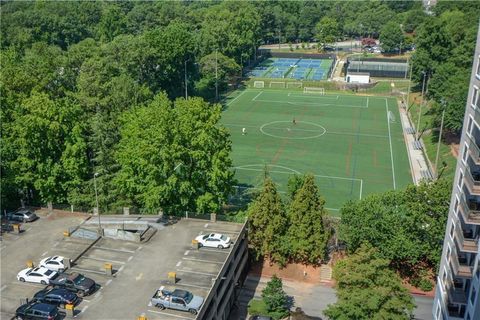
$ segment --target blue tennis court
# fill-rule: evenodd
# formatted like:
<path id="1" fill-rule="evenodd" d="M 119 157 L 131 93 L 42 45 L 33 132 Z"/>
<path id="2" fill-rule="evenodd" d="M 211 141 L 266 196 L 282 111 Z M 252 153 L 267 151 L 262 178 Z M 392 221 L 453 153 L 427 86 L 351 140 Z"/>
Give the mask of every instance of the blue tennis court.
<path id="1" fill-rule="evenodd" d="M 275 78 L 287 78 L 301 80 L 305 79 L 314 80 L 323 80 L 327 79 L 333 66 L 333 59 L 309 59 L 275 58 L 271 58 L 266 60 L 252 70 L 249 74 L 252 77 Z"/>

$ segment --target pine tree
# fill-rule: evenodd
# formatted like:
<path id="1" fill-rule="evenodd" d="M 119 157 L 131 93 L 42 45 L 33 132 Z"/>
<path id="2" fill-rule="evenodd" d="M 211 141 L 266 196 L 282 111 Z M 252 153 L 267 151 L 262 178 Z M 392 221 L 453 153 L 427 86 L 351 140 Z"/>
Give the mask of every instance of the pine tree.
<path id="1" fill-rule="evenodd" d="M 304 177 L 302 187 L 296 192 L 289 209 L 290 226 L 288 233 L 288 242 L 290 246 L 291 256 L 295 261 L 309 263 L 317 263 L 324 257 L 329 234 L 325 229 L 323 220 L 326 213 L 324 209 L 325 200 L 320 196 L 318 188 L 315 184 L 314 176 L 309 174 Z"/>
<path id="2" fill-rule="evenodd" d="M 287 308 L 287 296 L 283 289 L 282 280 L 275 275 L 273 275 L 272 279 L 268 282 L 265 288 L 262 292 L 262 298 L 266 306 L 269 313 L 278 314 L 280 318 L 284 317 L 288 313 Z"/>
<path id="3" fill-rule="evenodd" d="M 249 242 L 253 245 L 256 250 L 257 256 L 267 256 L 272 260 L 282 263 L 286 263 L 284 245 L 285 241 L 284 238 L 287 228 L 287 218 L 285 209 L 281 199 L 276 189 L 274 182 L 266 176 L 263 189 L 249 207 L 248 212 L 250 226 L 249 227 Z"/>

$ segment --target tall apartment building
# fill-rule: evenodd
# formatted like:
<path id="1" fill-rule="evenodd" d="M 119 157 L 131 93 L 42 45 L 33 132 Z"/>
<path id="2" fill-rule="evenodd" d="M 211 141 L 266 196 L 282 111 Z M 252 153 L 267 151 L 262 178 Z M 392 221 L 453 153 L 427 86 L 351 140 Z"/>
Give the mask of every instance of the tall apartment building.
<path id="1" fill-rule="evenodd" d="M 440 268 L 438 275 L 436 293 L 433 308 L 433 318 L 437 320 L 455 319 L 472 320 L 480 320 L 480 251 L 479 247 L 480 231 L 480 30 L 477 36 L 477 40 L 467 103 L 454 182 Z"/>

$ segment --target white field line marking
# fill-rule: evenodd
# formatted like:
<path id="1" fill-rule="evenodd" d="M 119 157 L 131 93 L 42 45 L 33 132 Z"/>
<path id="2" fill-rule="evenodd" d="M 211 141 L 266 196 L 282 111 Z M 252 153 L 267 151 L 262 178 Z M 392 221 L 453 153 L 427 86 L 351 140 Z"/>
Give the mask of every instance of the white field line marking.
<path id="1" fill-rule="evenodd" d="M 217 274 L 213 273 L 207 273 L 203 272 L 193 271 L 182 269 L 177 269 L 177 272 L 186 273 L 198 274 L 208 276 L 217 276 Z"/>
<path id="2" fill-rule="evenodd" d="M 391 138 L 390 123 L 388 115 L 389 110 L 388 109 L 388 101 L 385 97 L 386 107 L 386 116 L 388 128 L 389 136 L 390 153 L 391 159 L 392 170 L 393 186 L 394 190 L 396 189 L 395 172 L 394 168 L 393 155 L 392 145 Z"/>
<path id="3" fill-rule="evenodd" d="M 182 261 L 178 261 L 180 262 L 177 262 L 176 267 L 179 267 L 182 263 Z M 183 259 L 185 259 L 184 257 Z"/>
<path id="4" fill-rule="evenodd" d="M 188 250 L 183 254 L 186 256 L 189 254 L 190 250 Z"/>
<path id="5" fill-rule="evenodd" d="M 4 290 L 6 287 L 7 289 L 7 285 L 3 285 L 0 289 L 0 292 Z"/>
<path id="6" fill-rule="evenodd" d="M 366 105 L 367 109 L 369 105 L 369 97 L 367 97 L 367 101 Z"/>
<path id="7" fill-rule="evenodd" d="M 108 286 L 112 281 L 112 279 L 110 279 L 106 282 L 105 286 Z"/>
<path id="8" fill-rule="evenodd" d="M 252 101 L 256 101 L 256 99 L 264 92 L 262 91 L 256 95 L 252 100 Z"/>
<path id="9" fill-rule="evenodd" d="M 304 99 L 308 99 L 312 100 L 313 99 L 318 100 L 322 100 L 326 99 L 331 100 L 338 100 L 338 96 L 324 96 L 312 95 L 308 96 L 302 95 L 290 95 L 290 97 Z"/>
<path id="10" fill-rule="evenodd" d="M 388 136 L 386 135 L 367 134 L 358 133 L 342 132 L 336 132 L 328 131 L 327 129 L 326 134 L 332 134 L 345 135 L 362 136 L 371 137 L 384 138 L 388 138 Z"/>
<path id="11" fill-rule="evenodd" d="M 325 207 L 325 209 L 333 211 L 340 211 L 340 209 L 334 208 L 329 208 Z"/>
<path id="12" fill-rule="evenodd" d="M 182 258 L 185 260 L 199 262 L 209 263 L 218 264 L 223 264 L 224 262 L 225 261 L 219 262 L 220 261 L 205 260 L 201 259 L 187 258 Z M 178 267 L 181 262 L 180 262 L 176 264 Z"/>
<path id="13" fill-rule="evenodd" d="M 360 200 L 362 199 L 363 189 L 363 179 L 361 179 L 360 186 L 360 197 L 359 195 Z"/>
<path id="14" fill-rule="evenodd" d="M 148 310 L 146 311 L 158 314 L 165 315 L 178 318 L 183 319 L 193 319 L 195 318 L 190 318 L 178 315 L 165 312 L 158 311 L 154 310 Z"/>
<path id="15" fill-rule="evenodd" d="M 355 178 L 339 177 L 335 176 L 317 175 L 313 175 L 316 177 L 326 178 L 344 180 L 357 181 L 361 181 L 363 180 L 359 178 Z M 246 168 L 245 166 L 240 166 L 242 167 L 234 167 L 234 169 L 246 170 L 253 171 L 263 171 L 263 169 Z M 288 172 L 278 171 L 269 170 L 269 172 L 285 174 L 292 174 L 292 172 Z"/>
<path id="16" fill-rule="evenodd" d="M 365 106 L 349 105 L 338 104 L 334 104 L 326 103 L 328 104 L 320 103 L 298 102 L 279 101 L 273 100 L 254 100 L 258 102 L 276 103 L 296 105 L 302 106 L 309 105 L 316 107 L 339 107 L 358 108 L 366 108 Z"/>
<path id="17" fill-rule="evenodd" d="M 122 265 L 126 263 L 127 262 L 113 260 L 109 259 L 100 258 L 94 257 L 89 257 L 85 256 L 81 258 L 93 260 L 97 261 L 108 262 L 119 264 L 123 264 Z"/>
<path id="18" fill-rule="evenodd" d="M 247 91 L 245 90 L 232 100 L 230 101 L 226 104 L 227 106 L 231 104 L 235 101 Z"/>
<path id="19" fill-rule="evenodd" d="M 43 257 L 44 256 L 49 252 L 47 251 L 45 251 L 41 256 Z"/>

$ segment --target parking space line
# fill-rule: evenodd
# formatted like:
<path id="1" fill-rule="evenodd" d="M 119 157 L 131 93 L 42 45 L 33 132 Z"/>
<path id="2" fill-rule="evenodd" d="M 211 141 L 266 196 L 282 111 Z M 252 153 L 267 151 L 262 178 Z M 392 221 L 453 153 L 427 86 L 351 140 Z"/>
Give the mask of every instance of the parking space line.
<path id="1" fill-rule="evenodd" d="M 109 251 L 119 252 L 128 253 L 135 253 L 135 251 L 122 249 L 118 249 L 110 248 L 99 246 L 93 246 L 94 249 L 99 249 Z"/>
<path id="2" fill-rule="evenodd" d="M 82 258 L 85 259 L 97 260 L 98 261 L 109 262 L 117 264 L 122 264 L 122 265 L 126 263 L 126 262 L 119 261 L 108 259 L 106 259 L 94 257 L 83 256 Z"/>
<path id="3" fill-rule="evenodd" d="M 130 256 L 127 261 L 130 262 L 133 258 L 133 256 Z"/>
<path id="4" fill-rule="evenodd" d="M 122 271 L 124 268 L 124 266 L 121 266 L 118 271 L 118 273 Z"/>
<path id="5" fill-rule="evenodd" d="M 106 282 L 105 286 L 108 286 L 112 281 L 112 279 L 110 279 Z"/>
<path id="6" fill-rule="evenodd" d="M 229 254 L 230 252 L 230 250 L 220 249 L 214 249 L 203 247 L 198 251 L 205 251 L 219 253 Z"/>
<path id="7" fill-rule="evenodd" d="M 189 254 L 190 250 L 187 250 L 184 254 L 185 256 Z"/>
<path id="8" fill-rule="evenodd" d="M 208 228 L 207 233 L 212 233 L 229 234 L 237 235 L 240 233 L 237 231 L 230 231 L 214 229 L 209 229 Z"/>
<path id="9" fill-rule="evenodd" d="M 217 262 L 219 261 L 205 260 L 201 259 L 189 258 L 183 257 L 182 259 L 190 261 L 203 262 L 208 263 L 223 264 L 224 262 L 225 261 Z M 177 266 L 179 266 L 178 263 Z"/>
<path id="10" fill-rule="evenodd" d="M 45 251 L 41 256 L 43 257 L 44 256 L 49 252 L 47 251 Z"/>
<path id="11" fill-rule="evenodd" d="M 143 247 L 144 246 L 139 246 L 137 249 L 137 251 L 140 251 Z"/>
<path id="12" fill-rule="evenodd" d="M 182 263 L 182 261 L 178 261 L 180 262 L 177 262 L 176 267 L 179 267 Z M 184 259 L 185 259 L 185 258 L 184 257 Z"/>
<path id="13" fill-rule="evenodd" d="M 163 312 L 155 310 L 149 310 L 151 309 L 147 310 L 149 312 L 156 313 L 158 314 L 170 316 L 182 319 L 186 319 L 190 320 L 195 318 L 191 318 L 183 316 L 172 314 L 165 312 Z"/>
<path id="14" fill-rule="evenodd" d="M 7 286 L 8 285 L 4 285 L 0 288 L 0 292 L 4 290 Z"/>
<path id="15" fill-rule="evenodd" d="M 204 228 L 207 228 L 208 227 L 208 223 L 207 222 L 204 226 Z"/>
<path id="16" fill-rule="evenodd" d="M 83 313 L 87 310 L 89 306 L 85 306 L 81 311 L 81 313 Z"/>
<path id="17" fill-rule="evenodd" d="M 89 272 L 103 275 L 106 275 L 106 273 L 102 271 L 94 270 L 90 269 L 86 269 L 75 267 L 69 268 L 72 270 L 76 270 L 85 272 Z"/>
<path id="18" fill-rule="evenodd" d="M 217 276 L 217 274 L 211 273 L 207 273 L 195 271 L 193 271 L 182 269 L 177 269 L 178 272 L 186 273 L 190 273 L 203 275 L 210 276 Z"/>
<path id="19" fill-rule="evenodd" d="M 45 286 L 46 285 L 32 283 L 22 282 L 11 282 L 11 284 L 22 286 L 28 286 L 38 288 L 44 288 Z"/>
<path id="20" fill-rule="evenodd" d="M 101 291 L 97 292 L 94 296 L 94 298 L 98 298 L 101 293 Z"/>
<path id="21" fill-rule="evenodd" d="M 180 282 L 175 285 L 180 286 L 182 286 L 198 288 L 203 289 L 209 290 L 211 287 L 202 286 L 196 285 L 186 283 L 182 283 Z"/>

